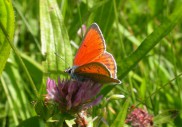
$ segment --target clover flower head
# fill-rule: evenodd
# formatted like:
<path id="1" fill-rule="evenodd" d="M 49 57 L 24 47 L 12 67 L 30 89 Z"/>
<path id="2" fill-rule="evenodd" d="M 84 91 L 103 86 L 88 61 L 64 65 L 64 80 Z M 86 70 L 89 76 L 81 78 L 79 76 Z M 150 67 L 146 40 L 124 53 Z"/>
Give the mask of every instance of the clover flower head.
<path id="1" fill-rule="evenodd" d="M 130 124 L 134 127 L 152 127 L 153 125 L 153 116 L 149 114 L 148 113 L 148 112 L 140 108 L 136 108 L 127 116 L 126 123 L 132 123 Z"/>
<path id="2" fill-rule="evenodd" d="M 57 83 L 53 80 L 49 78 L 48 77 L 47 84 L 47 94 L 45 98 L 45 101 L 48 102 L 54 102 L 58 104 L 59 108 L 62 112 L 73 113 L 77 113 L 83 110 L 89 109 L 88 108 L 98 104 L 100 101 L 102 97 L 102 95 L 98 97 L 95 96 L 100 92 L 101 84 L 93 82 L 94 81 L 88 80 L 83 82 L 75 80 L 60 80 L 58 77 L 58 83 L 56 84 Z"/>

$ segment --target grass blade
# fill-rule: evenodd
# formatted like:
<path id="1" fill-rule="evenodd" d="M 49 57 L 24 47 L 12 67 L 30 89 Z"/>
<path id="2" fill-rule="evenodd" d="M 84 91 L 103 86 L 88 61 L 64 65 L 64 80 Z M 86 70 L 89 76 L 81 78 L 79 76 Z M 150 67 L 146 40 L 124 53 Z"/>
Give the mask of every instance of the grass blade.
<path id="1" fill-rule="evenodd" d="M 157 126 L 161 125 L 162 124 L 167 123 L 172 120 L 174 120 L 179 113 L 179 111 L 175 110 L 167 110 L 169 111 L 165 111 L 158 115 L 154 117 L 154 125 Z"/>
<path id="2" fill-rule="evenodd" d="M 123 127 L 125 123 L 125 118 L 127 114 L 129 104 L 130 100 L 129 97 L 125 102 L 121 109 L 116 118 L 111 126 L 112 127 Z"/>
<path id="3" fill-rule="evenodd" d="M 155 45 L 159 43 L 161 39 L 162 39 L 171 31 L 172 31 L 176 24 L 181 20 L 182 16 L 182 8 L 180 7 L 176 9 L 166 21 L 162 24 L 144 40 L 141 44 L 137 49 L 135 52 L 134 52 L 121 63 L 121 69 L 122 67 L 121 76 L 122 78 L 136 65 Z"/>
<path id="4" fill-rule="evenodd" d="M 3 70 L 10 53 L 10 50 L 11 48 L 8 42 L 5 38 L 7 35 L 5 35 L 2 29 L 4 29 L 1 27 L 5 27 L 4 28 L 7 32 L 7 33 L 9 36 L 10 41 L 12 41 L 13 40 L 14 32 L 15 25 L 14 24 L 15 21 L 13 7 L 11 1 L 5 0 L 0 0 L 0 20 L 1 18 L 0 22 L 1 26 L 0 24 L 0 62 L 1 60 L 0 67 L 0 76 Z"/>
<path id="5" fill-rule="evenodd" d="M 18 117 L 16 113 L 13 105 L 13 101 L 11 97 L 10 98 L 10 94 L 8 90 L 7 85 L 4 80 L 2 76 L 1 78 L 1 82 L 4 90 L 7 98 L 8 100 L 9 105 L 12 112 L 13 118 L 16 126 L 17 124 L 18 126 L 19 121 L 18 123 Z"/>

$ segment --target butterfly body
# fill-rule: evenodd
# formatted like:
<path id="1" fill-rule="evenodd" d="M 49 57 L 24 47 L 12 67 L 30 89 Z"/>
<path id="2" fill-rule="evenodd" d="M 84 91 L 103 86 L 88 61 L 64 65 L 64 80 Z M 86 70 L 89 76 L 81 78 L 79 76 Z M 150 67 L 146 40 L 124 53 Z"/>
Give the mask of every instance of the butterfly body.
<path id="1" fill-rule="evenodd" d="M 116 76 L 117 70 L 116 63 L 112 55 L 106 51 L 106 48 L 105 41 L 101 32 L 97 24 L 95 23 L 91 25 L 85 36 L 79 49 L 78 50 L 73 63 L 73 67 L 66 70 L 65 72 L 69 73 L 71 77 L 75 79 L 80 80 L 90 79 L 96 82 L 103 83 L 120 83 L 120 79 L 119 81 Z"/>

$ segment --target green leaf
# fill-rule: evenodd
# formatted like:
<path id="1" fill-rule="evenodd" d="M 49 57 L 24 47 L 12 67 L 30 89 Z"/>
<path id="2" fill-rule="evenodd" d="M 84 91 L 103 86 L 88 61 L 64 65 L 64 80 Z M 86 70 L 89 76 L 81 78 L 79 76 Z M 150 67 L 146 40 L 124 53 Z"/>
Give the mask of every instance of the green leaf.
<path id="1" fill-rule="evenodd" d="M 32 117 L 30 118 L 25 120 L 18 125 L 18 127 L 34 127 L 32 126 L 39 127 L 45 127 L 45 126 L 44 122 L 40 119 L 39 118 L 38 116 L 34 116 L 36 117 Z"/>
<path id="2" fill-rule="evenodd" d="M 15 25 L 14 24 L 15 21 L 13 8 L 11 0 L 0 0 L 0 24 L 3 26 L 0 26 L 0 75 L 1 75 L 7 60 L 9 56 L 11 47 L 10 46 L 7 40 L 7 39 L 4 38 L 7 36 L 9 36 L 11 42 L 13 40 L 14 32 Z M 2 32 L 3 27 L 4 29 L 7 33 L 7 35 L 5 35 L 3 31 Z"/>
<path id="3" fill-rule="evenodd" d="M 13 107 L 12 111 L 14 110 L 19 120 L 20 119 L 25 119 L 30 117 L 31 114 L 32 116 L 32 106 L 29 99 L 35 97 L 32 94 L 32 90 L 30 90 L 29 84 L 28 86 L 26 81 L 25 83 L 22 78 L 22 75 L 20 75 L 19 70 L 20 66 L 15 62 L 14 58 L 11 57 L 11 62 L 8 61 L 3 72 L 2 77 L 3 78 L 7 88 L 9 92 L 7 95 L 8 96 L 9 96 L 12 101 Z M 8 100 L 8 103 L 11 103 L 10 100 Z M 28 95 L 26 94 L 29 93 Z M 14 101 L 15 100 L 17 101 Z"/>
<path id="4" fill-rule="evenodd" d="M 125 102 L 121 109 L 116 118 L 111 126 L 112 127 L 123 127 L 125 123 L 125 117 L 126 117 L 129 105 L 130 99 L 128 98 Z"/>
<path id="5" fill-rule="evenodd" d="M 171 122 L 169 121 L 174 120 L 179 113 L 179 111 L 175 110 L 167 110 L 169 111 L 165 111 L 158 115 L 154 117 L 154 126 L 155 126 L 166 123 Z"/>
<path id="6" fill-rule="evenodd" d="M 23 53 L 20 54 L 23 60 L 23 61 L 25 64 L 31 76 L 34 81 L 35 84 L 41 84 L 43 75 L 43 69 L 41 65 L 42 64 L 40 64 L 32 59 L 32 58 L 28 56 Z M 17 61 L 18 63 L 20 62 L 18 61 Z"/>
<path id="7" fill-rule="evenodd" d="M 49 111 L 48 108 L 42 100 L 37 100 L 35 103 L 35 109 L 36 113 L 40 116 L 41 120 L 42 118 L 45 122 L 50 116 L 51 118 L 52 112 L 55 108 L 52 107 L 52 110 Z"/>
<path id="8" fill-rule="evenodd" d="M 49 77 L 56 78 L 61 75 L 59 73 L 63 74 L 62 72 L 70 66 L 71 66 L 72 56 L 71 48 L 67 31 L 65 26 L 63 22 L 63 19 L 57 4 L 56 1 L 57 0 L 40 0 L 40 23 L 41 35 L 42 53 L 45 57 L 46 61 L 43 64 L 45 73 L 48 74 Z M 62 75 L 60 76 L 62 77 L 66 77 Z"/>

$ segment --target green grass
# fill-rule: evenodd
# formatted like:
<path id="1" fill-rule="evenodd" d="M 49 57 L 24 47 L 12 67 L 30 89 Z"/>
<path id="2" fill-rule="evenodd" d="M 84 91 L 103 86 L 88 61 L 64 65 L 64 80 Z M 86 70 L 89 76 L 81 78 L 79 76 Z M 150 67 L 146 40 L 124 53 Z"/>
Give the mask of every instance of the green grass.
<path id="1" fill-rule="evenodd" d="M 56 79 L 59 74 L 63 78 L 68 78 L 68 76 L 62 73 L 66 69 L 71 66 L 75 54 L 77 50 L 74 45 L 80 45 L 81 39 L 76 33 L 83 23 L 88 27 L 95 22 L 98 24 L 104 36 L 107 46 L 107 51 L 112 53 L 117 63 L 117 77 L 124 83 L 115 86 L 111 85 L 104 85 L 101 92 L 104 96 L 100 104 L 89 111 L 88 116 L 94 119 L 92 126 L 130 126 L 125 124 L 125 118 L 129 111 L 129 107 L 134 106 L 147 109 L 149 113 L 154 116 L 154 126 L 179 127 L 182 123 L 182 65 L 182 47 L 181 43 L 182 39 L 182 15 L 181 0 L 165 0 L 161 1 L 155 0 L 151 0 L 147 1 L 141 0 L 134 1 L 130 0 L 105 0 L 101 1 L 97 0 L 83 0 L 79 1 L 71 0 L 41 0 L 37 1 L 31 0 L 20 0 L 18 1 L 13 1 L 15 20 L 15 25 L 12 24 L 13 20 L 9 20 L 8 16 L 12 16 L 13 11 L 11 6 L 7 5 L 5 11 L 0 11 L 0 19 L 6 30 L 9 35 L 10 42 L 14 45 L 9 56 L 10 45 L 7 39 L 9 37 L 2 32 L 2 25 L 0 28 L 0 81 L 0 91 L 1 95 L 0 100 L 0 126 L 32 126 L 32 122 L 36 126 L 44 126 L 45 122 L 41 119 L 47 120 L 50 116 L 52 107 L 47 109 L 42 103 L 43 97 L 46 93 L 46 80 L 48 76 Z M 54 119 L 49 119 L 48 126 L 54 126 Z M 60 121 L 68 117 L 63 114 L 58 117 Z M 12 39 L 12 30 L 15 30 L 14 39 Z M 124 99 L 116 95 L 125 95 Z M 0 3 L 0 10 L 4 9 Z M 39 94 L 35 95 L 36 91 L 35 86 Z M 21 59 L 25 65 L 26 69 L 22 64 Z M 1 18 L 7 14 L 7 18 Z M 41 115 L 38 118 L 37 114 Z M 71 124 L 71 121 L 66 122 Z"/>

